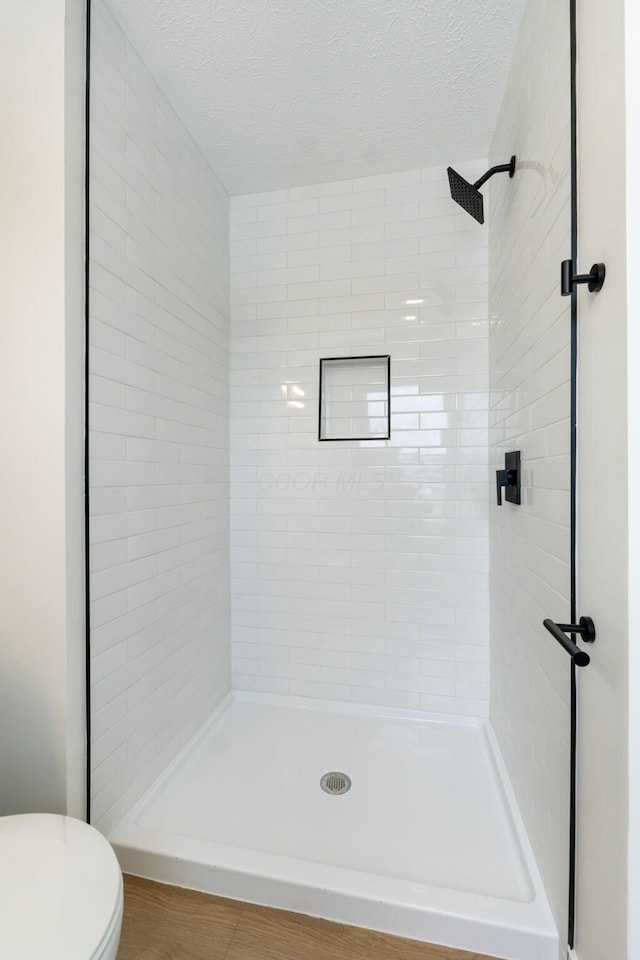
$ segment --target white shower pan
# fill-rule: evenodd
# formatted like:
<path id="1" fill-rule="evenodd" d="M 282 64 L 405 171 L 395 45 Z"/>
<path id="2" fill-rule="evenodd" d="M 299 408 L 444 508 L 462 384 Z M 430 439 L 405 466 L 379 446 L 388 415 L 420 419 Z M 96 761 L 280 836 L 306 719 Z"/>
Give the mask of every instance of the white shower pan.
<path id="1" fill-rule="evenodd" d="M 230 695 L 184 752 L 110 835 L 124 871 L 170 883 L 417 939 L 516 960 L 558 960 L 558 938 L 535 862 L 489 725 L 484 721 L 239 692 Z M 340 796 L 324 793 L 319 781 L 329 771 L 341 771 L 351 779 L 351 788 Z"/>

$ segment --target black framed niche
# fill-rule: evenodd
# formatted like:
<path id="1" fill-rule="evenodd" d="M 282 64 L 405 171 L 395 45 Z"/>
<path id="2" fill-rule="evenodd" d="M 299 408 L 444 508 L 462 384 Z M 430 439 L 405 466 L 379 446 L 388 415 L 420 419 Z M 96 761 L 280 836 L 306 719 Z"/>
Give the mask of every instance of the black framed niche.
<path id="1" fill-rule="evenodd" d="M 391 430 L 390 377 L 390 355 L 369 355 L 364 356 L 321 358 L 319 365 L 319 406 L 318 441 L 381 441 L 390 439 Z"/>

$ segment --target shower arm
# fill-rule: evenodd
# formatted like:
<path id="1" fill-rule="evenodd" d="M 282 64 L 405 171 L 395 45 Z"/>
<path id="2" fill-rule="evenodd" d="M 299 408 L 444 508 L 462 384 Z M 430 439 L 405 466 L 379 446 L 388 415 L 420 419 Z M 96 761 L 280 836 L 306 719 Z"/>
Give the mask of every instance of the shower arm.
<path id="1" fill-rule="evenodd" d="M 508 163 L 497 165 L 491 168 L 476 181 L 473 185 L 474 189 L 478 189 L 485 183 L 495 174 L 505 172 L 509 173 L 510 178 L 513 178 L 515 171 L 516 159 L 514 155 Z"/>

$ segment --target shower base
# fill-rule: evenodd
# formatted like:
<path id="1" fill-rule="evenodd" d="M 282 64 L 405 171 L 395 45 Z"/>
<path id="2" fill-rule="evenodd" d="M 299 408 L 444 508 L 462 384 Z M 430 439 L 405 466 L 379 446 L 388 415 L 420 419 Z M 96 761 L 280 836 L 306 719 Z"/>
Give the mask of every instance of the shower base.
<path id="1" fill-rule="evenodd" d="M 513 960 L 558 960 L 558 937 L 531 850 L 489 725 L 484 721 L 236 692 L 228 697 L 188 747 L 109 836 L 126 872 L 215 894 Z M 347 791 L 331 795 L 321 788 L 320 779 L 329 772 L 344 774 L 352 781 Z"/>

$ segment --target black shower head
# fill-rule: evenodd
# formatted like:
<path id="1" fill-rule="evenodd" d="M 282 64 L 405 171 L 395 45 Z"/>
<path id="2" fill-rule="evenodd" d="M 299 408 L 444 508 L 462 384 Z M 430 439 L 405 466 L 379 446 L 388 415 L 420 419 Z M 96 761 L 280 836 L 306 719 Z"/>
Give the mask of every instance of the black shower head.
<path id="1" fill-rule="evenodd" d="M 479 190 L 472 184 L 471 184 L 451 167 L 447 167 L 447 171 L 452 199 L 456 202 L 477 221 L 481 224 L 484 223 L 483 197 Z"/>
<path id="2" fill-rule="evenodd" d="M 452 199 L 480 223 L 484 223 L 484 211 L 483 196 L 478 189 L 491 177 L 498 172 L 508 172 L 511 179 L 514 175 L 516 166 L 516 157 L 512 156 L 509 163 L 493 167 L 475 182 L 471 184 L 451 167 L 447 168 L 450 188 Z"/>

